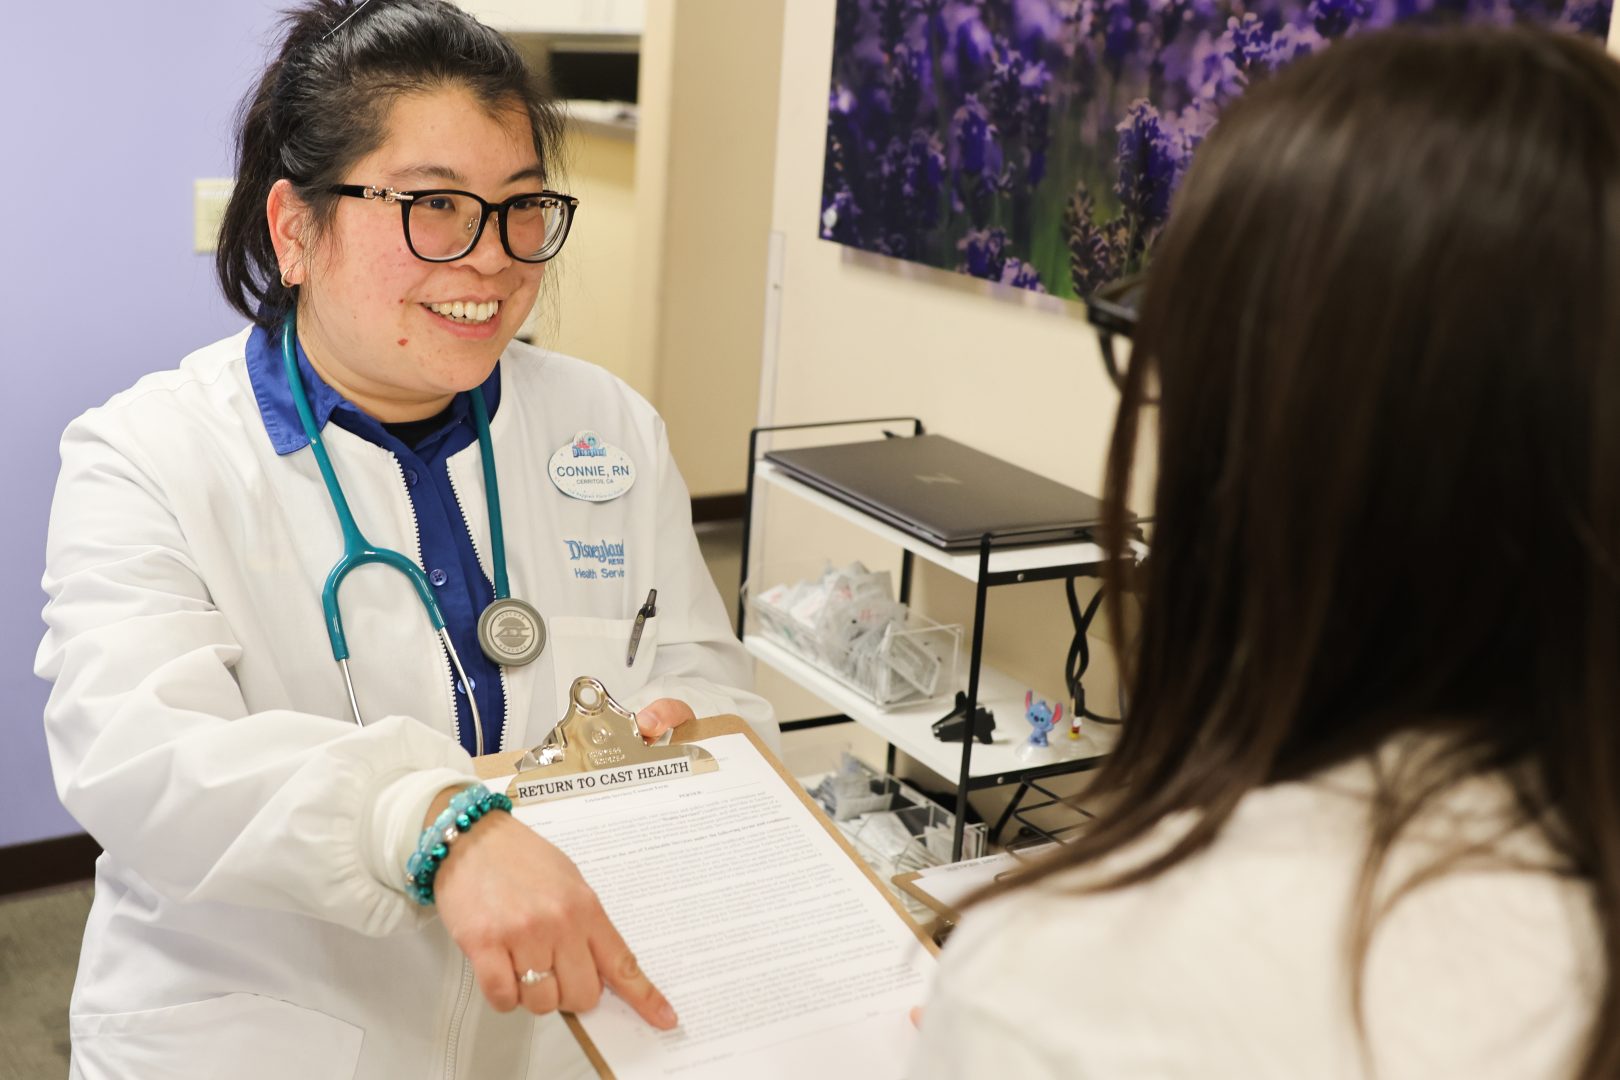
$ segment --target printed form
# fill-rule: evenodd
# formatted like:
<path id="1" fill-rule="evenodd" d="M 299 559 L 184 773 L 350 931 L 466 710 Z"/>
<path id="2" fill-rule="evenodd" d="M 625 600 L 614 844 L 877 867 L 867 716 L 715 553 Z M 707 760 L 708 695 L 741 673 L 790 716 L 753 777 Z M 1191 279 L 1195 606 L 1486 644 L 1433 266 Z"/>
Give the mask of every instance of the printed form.
<path id="1" fill-rule="evenodd" d="M 618 1080 L 666 1078 L 821 1080 L 849 1076 L 893 1080 L 905 1078 L 915 1036 L 908 1010 L 923 1003 L 936 964 L 911 927 L 744 734 L 727 734 L 697 742 L 717 758 L 718 771 L 517 807 L 515 814 L 574 859 L 650 977 L 673 1003 L 681 1022 L 674 1032 L 657 1032 L 612 994 L 577 1020 Z"/>

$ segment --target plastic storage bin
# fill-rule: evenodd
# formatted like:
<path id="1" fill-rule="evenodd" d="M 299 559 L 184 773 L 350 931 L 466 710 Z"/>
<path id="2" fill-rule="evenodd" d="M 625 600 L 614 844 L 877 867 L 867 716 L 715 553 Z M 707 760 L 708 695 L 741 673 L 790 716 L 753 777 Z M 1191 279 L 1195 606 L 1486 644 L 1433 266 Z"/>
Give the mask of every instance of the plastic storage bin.
<path id="1" fill-rule="evenodd" d="M 843 754 L 838 768 L 822 777 L 809 794 L 835 821 L 861 857 L 916 916 L 927 916 L 926 908 L 891 884 L 893 876 L 950 862 L 955 816 L 900 780 L 875 771 L 848 753 Z M 962 859 L 977 858 L 985 852 L 987 833 L 983 823 L 974 823 L 965 828 Z"/>
<path id="2" fill-rule="evenodd" d="M 749 591 L 747 606 L 756 631 L 884 709 L 951 696 L 956 691 L 963 630 L 959 625 L 937 623 L 890 599 L 878 601 L 887 609 L 901 614 L 899 619 L 885 618 L 881 627 L 859 637 L 854 644 L 827 624 L 836 620 L 823 611 L 809 614 L 770 602 L 785 590 L 780 586 Z M 767 571 L 763 576 L 769 583 L 812 580 L 818 576 Z M 821 578 L 839 573 L 830 569 L 822 571 Z M 887 579 L 886 573 L 873 578 Z"/>

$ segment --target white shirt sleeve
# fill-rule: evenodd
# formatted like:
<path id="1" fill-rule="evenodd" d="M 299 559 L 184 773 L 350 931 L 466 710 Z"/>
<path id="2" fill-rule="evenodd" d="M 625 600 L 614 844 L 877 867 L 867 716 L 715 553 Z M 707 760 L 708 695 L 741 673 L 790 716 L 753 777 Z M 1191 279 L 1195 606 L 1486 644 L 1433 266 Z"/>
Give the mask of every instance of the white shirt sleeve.
<path id="1" fill-rule="evenodd" d="M 298 913 L 377 936 L 414 925 L 425 916 L 402 891 L 405 836 L 413 843 L 432 792 L 473 779 L 470 759 L 455 741 L 406 716 L 384 716 L 360 728 L 348 720 L 282 709 L 249 712 L 233 672 L 243 653 L 227 619 L 214 604 L 163 491 L 134 449 L 120 448 L 99 432 L 94 411 L 71 425 L 62 439 L 62 466 L 51 516 L 44 581 L 46 633 L 36 656 L 36 672 L 54 684 L 46 709 L 47 737 L 59 798 L 107 853 L 169 899 L 231 903 Z"/>

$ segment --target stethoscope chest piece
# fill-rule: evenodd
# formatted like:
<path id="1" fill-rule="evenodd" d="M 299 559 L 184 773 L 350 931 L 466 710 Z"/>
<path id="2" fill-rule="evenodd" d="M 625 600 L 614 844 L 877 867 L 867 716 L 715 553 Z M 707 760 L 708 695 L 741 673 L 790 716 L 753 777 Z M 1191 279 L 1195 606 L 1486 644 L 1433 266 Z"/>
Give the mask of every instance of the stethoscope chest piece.
<path id="1" fill-rule="evenodd" d="M 541 655 L 547 642 L 547 629 L 544 621 L 535 608 L 520 599 L 507 597 L 493 601 L 481 614 L 477 627 L 477 636 L 483 652 L 493 662 L 500 665 L 517 666 L 528 664 Z"/>

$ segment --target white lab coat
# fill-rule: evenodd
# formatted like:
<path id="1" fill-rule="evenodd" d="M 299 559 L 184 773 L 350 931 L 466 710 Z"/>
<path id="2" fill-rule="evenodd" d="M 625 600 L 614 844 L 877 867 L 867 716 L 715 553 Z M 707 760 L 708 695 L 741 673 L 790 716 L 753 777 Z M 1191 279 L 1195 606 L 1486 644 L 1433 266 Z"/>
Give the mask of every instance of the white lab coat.
<path id="1" fill-rule="evenodd" d="M 271 448 L 245 367 L 245 333 L 203 349 L 72 422 L 66 433 L 48 540 L 46 630 L 36 671 L 54 683 L 45 724 L 60 799 L 103 849 L 70 1015 L 76 1074 L 90 1079 L 298 1080 L 548 1076 L 547 1061 L 527 1070 L 533 1018 L 490 1011 L 441 924 L 402 893 L 403 869 L 432 794 L 473 774 L 455 735 L 450 665 L 411 587 L 400 573 L 370 565 L 350 574 L 340 596 L 364 729 L 355 728 L 322 620 L 320 588 L 343 545 L 333 509 L 308 448 L 281 458 Z M 490 428 L 500 477 L 511 590 L 546 616 L 551 640 L 536 663 L 506 670 L 505 748 L 535 744 L 561 716 L 571 680 L 592 673 L 631 709 L 673 695 L 702 715 L 738 712 L 775 741 L 769 706 L 743 688 L 751 674 L 691 532 L 689 497 L 654 409 L 616 378 L 590 365 L 514 342 L 502 359 L 503 394 Z M 329 423 L 323 434 L 358 525 L 372 542 L 419 558 L 415 521 L 400 465 L 391 453 Z M 639 472 L 632 491 L 608 503 L 567 498 L 549 481 L 546 462 L 582 428 L 625 450 Z M 451 477 L 487 575 L 490 537 L 477 443 L 450 459 Z M 652 587 L 659 598 L 632 668 L 624 663 L 632 618 Z M 623 542 L 623 577 L 585 550 Z"/>

